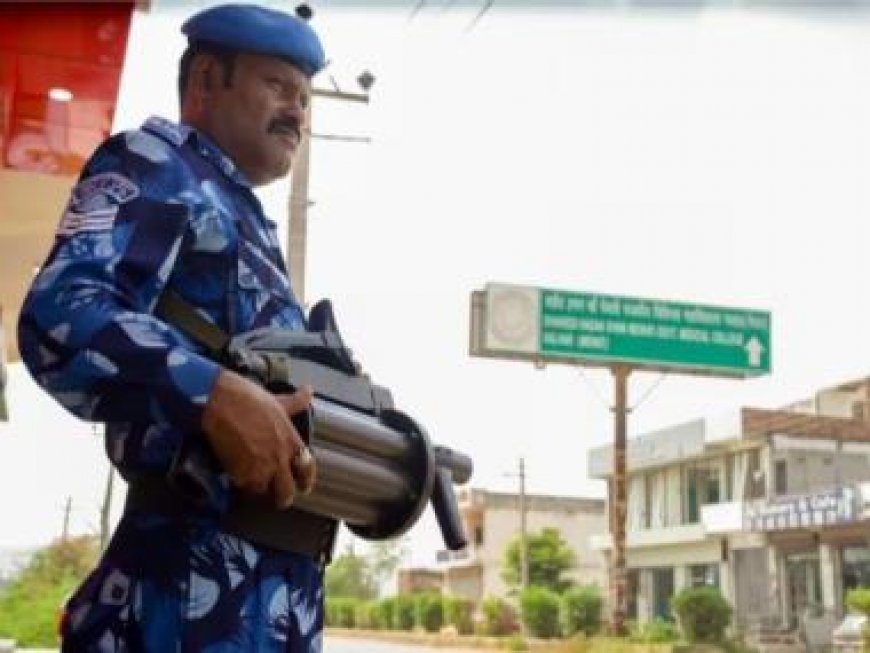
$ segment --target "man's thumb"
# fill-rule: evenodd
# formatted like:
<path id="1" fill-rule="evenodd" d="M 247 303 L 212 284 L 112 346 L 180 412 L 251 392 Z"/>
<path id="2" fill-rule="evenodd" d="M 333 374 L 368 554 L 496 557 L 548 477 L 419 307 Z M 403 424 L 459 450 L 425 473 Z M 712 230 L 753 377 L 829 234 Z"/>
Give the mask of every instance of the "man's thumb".
<path id="1" fill-rule="evenodd" d="M 310 407 L 313 396 L 313 389 L 309 386 L 305 386 L 290 394 L 285 394 L 277 395 L 278 400 L 284 408 L 288 415 L 294 415 L 304 411 Z"/>

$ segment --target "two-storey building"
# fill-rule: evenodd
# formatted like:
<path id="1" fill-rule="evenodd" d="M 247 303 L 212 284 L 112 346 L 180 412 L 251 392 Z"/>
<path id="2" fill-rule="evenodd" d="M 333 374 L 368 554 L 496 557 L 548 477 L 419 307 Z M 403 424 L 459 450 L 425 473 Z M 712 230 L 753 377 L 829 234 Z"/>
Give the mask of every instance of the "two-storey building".
<path id="1" fill-rule="evenodd" d="M 843 598 L 847 589 L 870 583 L 870 382 L 865 379 L 818 392 L 814 397 L 777 411 L 744 408 L 717 419 L 701 419 L 633 438 L 628 445 L 627 556 L 630 616 L 640 621 L 670 617 L 669 600 L 674 593 L 687 586 L 710 585 L 718 587 L 734 608 L 736 622 L 745 627 L 797 629 L 807 613 L 827 615 L 830 627 L 844 611 Z M 589 452 L 589 477 L 610 480 L 612 475 L 612 447 L 602 447 Z M 608 554 L 612 539 L 607 535 L 594 538 L 593 546 Z"/>
<path id="2" fill-rule="evenodd" d="M 600 586 L 603 596 L 607 594 L 607 570 L 603 552 L 592 547 L 592 535 L 607 533 L 605 499 L 527 494 L 521 504 L 519 495 L 466 488 L 459 490 L 458 497 L 460 509 L 470 541 L 469 546 L 458 554 L 444 555 L 444 592 L 468 598 L 478 605 L 485 598 L 493 596 L 506 597 L 509 589 L 502 579 L 505 552 L 510 543 L 519 536 L 522 522 L 520 506 L 524 505 L 526 533 L 539 533 L 545 528 L 556 528 L 566 543 L 575 553 L 577 566 L 565 576 L 580 584 Z"/>

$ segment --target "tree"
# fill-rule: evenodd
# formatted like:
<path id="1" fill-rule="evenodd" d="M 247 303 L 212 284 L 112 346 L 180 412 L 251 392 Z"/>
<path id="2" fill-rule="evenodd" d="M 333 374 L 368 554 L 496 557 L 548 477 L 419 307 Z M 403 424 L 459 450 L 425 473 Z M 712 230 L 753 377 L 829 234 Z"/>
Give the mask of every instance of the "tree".
<path id="1" fill-rule="evenodd" d="M 339 556 L 327 567 L 325 577 L 325 593 L 328 598 L 355 598 L 368 600 L 374 598 L 377 594 L 377 587 L 369 565 L 365 558 L 354 554 L 353 550 L 349 548 L 345 553 Z"/>
<path id="2" fill-rule="evenodd" d="M 0 594 L 0 636 L 15 639 L 22 647 L 56 647 L 58 643 L 57 624 L 65 600 L 96 563 L 99 549 L 98 537 L 82 536 L 58 541 L 37 552 L 26 567 L 21 572 Z"/>
<path id="3" fill-rule="evenodd" d="M 547 588 L 559 593 L 572 585 L 572 581 L 562 578 L 565 572 L 576 566 L 576 556 L 556 528 L 545 528 L 539 533 L 527 535 L 528 567 L 529 585 Z M 517 536 L 508 546 L 505 552 L 502 574 L 503 580 L 514 589 L 518 589 L 521 581 L 521 539 Z"/>

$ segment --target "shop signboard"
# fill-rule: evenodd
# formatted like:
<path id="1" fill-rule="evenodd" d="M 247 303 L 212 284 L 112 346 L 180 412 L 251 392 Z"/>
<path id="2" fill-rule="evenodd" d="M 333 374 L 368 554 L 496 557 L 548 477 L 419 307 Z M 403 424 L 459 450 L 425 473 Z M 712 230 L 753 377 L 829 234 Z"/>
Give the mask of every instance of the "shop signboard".
<path id="1" fill-rule="evenodd" d="M 823 526 L 829 526 L 853 522 L 857 519 L 856 510 L 857 494 L 854 488 L 848 486 L 810 494 L 782 497 L 767 501 L 748 502 L 744 512 L 744 530 L 756 532 L 767 532 Z"/>

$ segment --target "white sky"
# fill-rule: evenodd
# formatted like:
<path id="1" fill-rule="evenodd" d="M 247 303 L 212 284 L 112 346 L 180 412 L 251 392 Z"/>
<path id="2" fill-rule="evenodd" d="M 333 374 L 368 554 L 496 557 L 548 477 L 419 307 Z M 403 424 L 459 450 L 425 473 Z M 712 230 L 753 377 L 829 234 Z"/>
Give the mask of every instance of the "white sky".
<path id="1" fill-rule="evenodd" d="M 468 295 L 489 281 L 770 310 L 773 317 L 773 375 L 749 382 L 670 376 L 629 417 L 629 432 L 635 434 L 743 405 L 771 408 L 810 395 L 813 390 L 870 372 L 870 313 L 866 307 L 870 150 L 870 19 L 858 11 L 769 11 L 726 8 L 690 11 L 607 9 L 524 11 L 499 9 L 499 3 L 469 32 L 474 6 L 428 5 L 411 20 L 411 2 L 398 9 L 320 11 L 315 19 L 333 63 L 329 71 L 344 90 L 355 90 L 355 74 L 368 67 L 378 77 L 368 106 L 316 100 L 314 132 L 371 136 L 371 145 L 316 140 L 313 144 L 307 297 L 332 297 L 345 338 L 375 380 L 391 388 L 399 406 L 424 424 L 434 441 L 468 452 L 475 460 L 474 486 L 513 492 L 518 458 L 525 455 L 529 492 L 603 496 L 603 484 L 586 479 L 586 450 L 611 440 L 611 381 L 607 372 L 550 365 L 543 373 L 526 364 L 468 358 Z M 65 496 L 74 495 L 73 529 L 94 530 L 107 466 L 89 426 L 66 418 L 13 367 L 9 390 L 13 421 L 0 427 L 0 547 L 44 542 L 59 533 Z M 115 129 L 132 128 L 153 113 L 176 117 L 175 64 L 183 46 L 178 25 L 203 2 L 135 16 Z M 414 562 L 431 565 L 438 542 L 428 517 L 415 532 Z M 273 218 L 285 220 L 287 183 L 263 190 Z M 637 372 L 630 381 L 630 404 L 639 400 L 659 377 Z"/>

